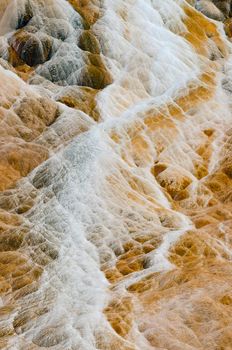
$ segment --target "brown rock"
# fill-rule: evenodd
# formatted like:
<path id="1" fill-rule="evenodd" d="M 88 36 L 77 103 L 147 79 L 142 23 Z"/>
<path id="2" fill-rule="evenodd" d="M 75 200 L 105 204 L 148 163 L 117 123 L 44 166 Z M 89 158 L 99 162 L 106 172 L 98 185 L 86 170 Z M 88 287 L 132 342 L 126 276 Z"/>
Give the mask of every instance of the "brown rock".
<path id="1" fill-rule="evenodd" d="M 35 144 L 29 144 L 16 139 L 7 139 L 2 138 L 0 141 L 0 167 L 1 171 L 0 176 L 0 191 L 10 187 L 21 177 L 25 176 L 33 169 L 48 157 L 48 152 L 43 148 Z"/>
<path id="2" fill-rule="evenodd" d="M 81 70 L 78 74 L 77 81 L 78 79 L 78 85 L 83 86 L 87 86 L 96 89 L 102 89 L 111 84 L 112 83 L 112 79 L 109 73 L 103 68 L 99 68 L 92 65 L 88 65 L 81 69 Z"/>
<path id="3" fill-rule="evenodd" d="M 29 1 L 27 1 L 24 6 L 23 6 L 21 11 L 19 13 L 18 17 L 18 21 L 16 29 L 18 29 L 23 27 L 28 24 L 28 23 L 31 19 L 33 16 L 33 10 Z"/>
<path id="4" fill-rule="evenodd" d="M 35 33 L 35 28 L 27 28 L 30 32 L 22 29 L 16 32 L 9 40 L 10 46 L 15 50 L 18 55 L 20 59 L 30 66 L 35 66 L 42 63 L 46 62 L 50 58 L 52 46 L 52 41 L 51 37 L 47 36 L 46 34 L 40 33 Z"/>
<path id="5" fill-rule="evenodd" d="M 92 89 L 87 87 L 69 87 L 62 90 L 61 94 L 58 95 L 57 100 L 63 103 L 72 108 L 75 108 L 80 110 L 94 118 L 94 120 L 99 120 L 99 114 L 97 109 L 96 102 L 95 98 L 98 91 L 96 89 Z"/>
<path id="6" fill-rule="evenodd" d="M 86 51 L 88 51 L 94 54 L 100 54 L 100 45 L 95 35 L 89 30 L 86 30 L 82 32 L 79 38 L 78 46 L 83 50 Z"/>
<path id="7" fill-rule="evenodd" d="M 20 102 L 19 106 L 15 107 L 15 112 L 27 128 L 31 129 L 32 133 L 26 137 L 27 141 L 31 140 L 37 136 L 48 126 L 52 124 L 58 115 L 58 109 L 56 104 L 47 98 L 42 98 L 26 97 Z"/>

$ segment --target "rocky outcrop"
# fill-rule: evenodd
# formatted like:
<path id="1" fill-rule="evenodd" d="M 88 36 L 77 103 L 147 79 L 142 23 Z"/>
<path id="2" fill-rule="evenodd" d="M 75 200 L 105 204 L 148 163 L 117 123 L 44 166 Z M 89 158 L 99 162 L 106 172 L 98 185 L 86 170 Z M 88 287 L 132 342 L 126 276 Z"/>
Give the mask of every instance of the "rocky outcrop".
<path id="1" fill-rule="evenodd" d="M 9 42 L 10 46 L 14 49 L 19 58 L 29 66 L 35 66 L 42 63 L 46 62 L 50 58 L 52 46 L 52 42 L 50 38 L 46 35 L 42 34 L 36 34 L 36 30 L 32 27 L 28 27 L 27 31 L 19 30 L 14 36 L 10 38 Z"/>

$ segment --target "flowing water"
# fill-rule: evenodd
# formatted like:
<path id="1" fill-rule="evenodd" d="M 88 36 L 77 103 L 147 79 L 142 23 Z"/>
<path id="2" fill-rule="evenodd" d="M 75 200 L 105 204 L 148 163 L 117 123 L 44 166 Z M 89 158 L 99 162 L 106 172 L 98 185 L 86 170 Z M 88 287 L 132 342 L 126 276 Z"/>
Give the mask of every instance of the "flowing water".
<path id="1" fill-rule="evenodd" d="M 0 349 L 15 350 L 53 349 L 58 350 L 232 350 L 232 164 L 231 160 L 232 146 L 232 61 L 230 36 L 232 28 L 227 7 L 229 1 L 217 1 L 147 0 L 0 0 L 0 311 Z"/>

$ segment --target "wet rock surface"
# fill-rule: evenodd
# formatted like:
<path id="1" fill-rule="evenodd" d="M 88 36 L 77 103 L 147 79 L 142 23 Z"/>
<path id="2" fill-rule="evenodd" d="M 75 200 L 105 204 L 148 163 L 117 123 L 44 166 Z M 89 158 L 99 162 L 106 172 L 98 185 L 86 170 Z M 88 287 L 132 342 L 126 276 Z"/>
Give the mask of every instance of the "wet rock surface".
<path id="1" fill-rule="evenodd" d="M 202 13 L 211 18 L 215 20 L 222 21 L 230 17 L 231 16 L 232 6 L 231 0 L 196 0 L 196 8 L 202 12 Z"/>
<path id="2" fill-rule="evenodd" d="M 231 2 L 202 0 L 184 2 L 159 0 L 151 2 L 84 0 L 3 0 L 0 4 L 0 298 L 0 350 L 33 350 L 43 349 L 66 350 L 149 350 L 154 349 L 177 350 L 229 350 L 231 346 L 231 321 L 232 289 L 231 268 L 232 197 L 231 128 L 231 43 L 222 32 L 222 25 L 216 21 L 223 21 L 226 33 L 230 39 Z"/>
<path id="3" fill-rule="evenodd" d="M 51 53 L 52 43 L 51 39 L 46 35 L 40 34 L 36 34 L 33 27 L 29 28 L 27 32 L 23 30 L 19 31 L 10 39 L 9 44 L 15 51 L 21 60 L 25 62 L 28 66 L 35 66 L 42 63 L 46 62 L 50 57 Z"/>
<path id="4" fill-rule="evenodd" d="M 36 72 L 43 77 L 51 81 L 60 85 L 72 85 L 87 86 L 96 89 L 101 89 L 112 83 L 112 79 L 100 55 L 101 51 L 99 42 L 93 31 L 83 29 L 87 26 L 89 29 L 91 24 L 77 12 L 70 7 L 68 13 L 68 19 L 60 12 L 60 8 L 53 10 L 52 5 L 52 0 L 50 5 L 46 5 L 42 2 L 34 3 L 28 0 L 19 5 L 19 10 L 16 16 L 15 33 L 8 38 L 10 61 L 14 67 L 20 67 L 24 65 L 37 68 Z M 94 59 L 89 58 L 91 53 L 99 56 Z M 40 66 L 47 62 L 46 67 Z"/>

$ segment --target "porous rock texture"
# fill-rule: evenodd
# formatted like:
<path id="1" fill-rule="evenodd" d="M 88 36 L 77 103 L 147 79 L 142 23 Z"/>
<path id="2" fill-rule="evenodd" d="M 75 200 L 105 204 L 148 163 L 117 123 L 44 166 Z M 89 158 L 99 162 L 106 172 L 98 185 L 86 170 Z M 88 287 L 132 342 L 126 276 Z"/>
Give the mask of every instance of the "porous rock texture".
<path id="1" fill-rule="evenodd" d="M 35 350 L 44 349 L 67 350 L 232 350 L 232 159 L 232 111 L 231 96 L 232 90 L 231 1 L 197 0 L 148 0 L 1 0 L 0 5 L 0 350 Z"/>

